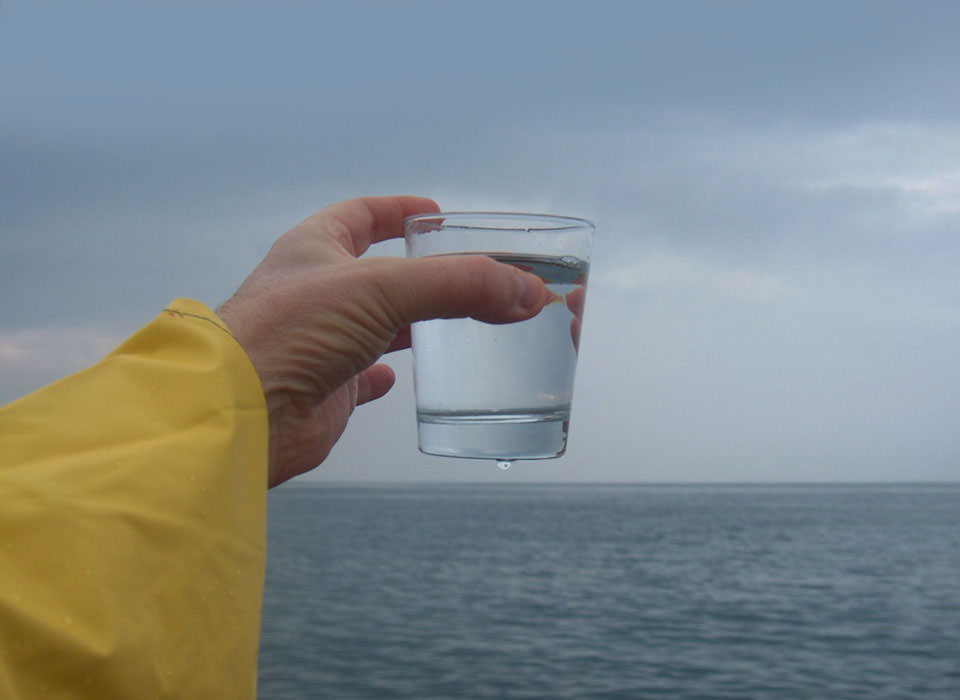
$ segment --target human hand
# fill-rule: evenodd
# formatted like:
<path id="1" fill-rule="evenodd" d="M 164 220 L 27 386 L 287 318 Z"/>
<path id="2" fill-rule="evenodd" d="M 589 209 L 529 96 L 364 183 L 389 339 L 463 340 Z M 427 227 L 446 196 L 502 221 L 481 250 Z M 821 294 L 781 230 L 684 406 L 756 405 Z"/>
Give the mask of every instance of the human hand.
<path id="1" fill-rule="evenodd" d="M 565 295 L 565 303 L 572 316 L 570 323 L 570 332 L 571 338 L 575 351 L 578 351 L 586 289 L 585 286 L 585 280 L 582 279 L 576 283 L 580 286 Z"/>
<path id="2" fill-rule="evenodd" d="M 269 414 L 269 458 L 268 485 L 272 487 L 322 463 L 343 431 L 355 406 L 384 396 L 396 380 L 390 367 L 376 362 L 384 353 L 409 346 L 409 323 L 432 318 L 470 317 L 492 323 L 516 322 L 536 315 L 554 297 L 538 277 L 484 256 L 455 256 L 357 259 L 372 243 L 403 236 L 403 219 L 410 215 L 439 211 L 433 200 L 413 197 L 379 197 L 348 200 L 323 209 L 281 236 L 229 301 L 217 312 L 247 353 L 260 378 Z"/>

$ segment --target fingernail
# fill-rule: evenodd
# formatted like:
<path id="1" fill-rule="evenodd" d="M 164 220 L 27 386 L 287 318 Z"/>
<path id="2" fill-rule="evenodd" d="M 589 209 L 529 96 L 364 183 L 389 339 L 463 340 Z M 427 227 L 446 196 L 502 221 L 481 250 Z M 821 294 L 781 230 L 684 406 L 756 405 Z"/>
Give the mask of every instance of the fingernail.
<path id="1" fill-rule="evenodd" d="M 520 303 L 523 308 L 528 309 L 542 306 L 544 302 L 544 291 L 545 287 L 540 279 L 534 275 L 517 270 L 521 288 Z"/>

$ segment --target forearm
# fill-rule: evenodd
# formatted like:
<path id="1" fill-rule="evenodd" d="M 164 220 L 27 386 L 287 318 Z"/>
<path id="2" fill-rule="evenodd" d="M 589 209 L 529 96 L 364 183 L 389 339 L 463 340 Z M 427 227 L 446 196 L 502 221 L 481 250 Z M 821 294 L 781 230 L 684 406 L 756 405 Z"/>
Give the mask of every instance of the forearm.
<path id="1" fill-rule="evenodd" d="M 178 302 L 95 366 L 0 409 L 0 697 L 253 697 L 264 558 L 267 427 L 266 410 L 257 377 L 240 347 L 210 310 L 194 302 Z"/>

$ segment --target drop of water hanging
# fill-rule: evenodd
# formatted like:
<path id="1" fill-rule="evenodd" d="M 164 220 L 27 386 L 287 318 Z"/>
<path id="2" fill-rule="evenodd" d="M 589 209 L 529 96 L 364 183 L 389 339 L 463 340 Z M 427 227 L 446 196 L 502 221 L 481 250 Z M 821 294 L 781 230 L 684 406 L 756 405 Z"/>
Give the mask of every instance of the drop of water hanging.
<path id="1" fill-rule="evenodd" d="M 497 463 L 498 468 L 503 471 L 510 469 L 512 463 L 508 460 L 498 460 Z"/>

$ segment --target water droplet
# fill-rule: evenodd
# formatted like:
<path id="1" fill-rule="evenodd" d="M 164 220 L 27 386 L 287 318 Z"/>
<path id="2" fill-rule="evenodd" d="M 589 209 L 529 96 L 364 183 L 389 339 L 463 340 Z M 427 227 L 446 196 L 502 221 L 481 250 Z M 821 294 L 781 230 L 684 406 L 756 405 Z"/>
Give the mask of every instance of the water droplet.
<path id="1" fill-rule="evenodd" d="M 508 470 L 511 466 L 511 461 L 507 460 L 498 460 L 497 465 L 500 470 L 504 471 Z"/>

